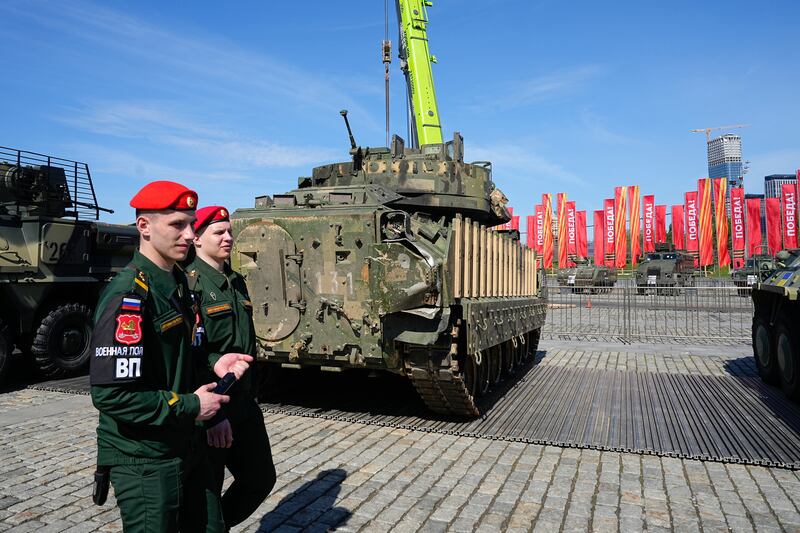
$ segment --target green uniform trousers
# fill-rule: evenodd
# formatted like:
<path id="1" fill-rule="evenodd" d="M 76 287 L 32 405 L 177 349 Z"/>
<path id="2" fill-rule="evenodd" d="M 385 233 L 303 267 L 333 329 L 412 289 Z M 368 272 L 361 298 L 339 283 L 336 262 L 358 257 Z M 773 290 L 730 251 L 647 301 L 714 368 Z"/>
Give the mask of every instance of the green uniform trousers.
<path id="1" fill-rule="evenodd" d="M 218 493 L 214 488 L 214 481 L 207 456 L 204 452 L 192 454 L 188 457 L 135 464 L 116 465 L 111 467 L 110 478 L 120 510 L 125 533 L 171 533 L 180 531 L 187 533 L 223 533 L 225 529 Z"/>
<path id="2" fill-rule="evenodd" d="M 270 444 L 262 412 L 253 398 L 238 398 L 231 401 L 229 412 L 235 410 L 237 414 L 229 419 L 232 428 L 233 440 L 231 448 L 208 448 L 216 483 L 217 494 L 221 492 L 224 480 L 224 471 L 226 466 L 231 473 L 234 480 L 222 497 L 222 506 L 225 523 L 228 529 L 244 521 L 256 510 L 269 494 L 276 482 L 276 472 L 272 458 Z"/>

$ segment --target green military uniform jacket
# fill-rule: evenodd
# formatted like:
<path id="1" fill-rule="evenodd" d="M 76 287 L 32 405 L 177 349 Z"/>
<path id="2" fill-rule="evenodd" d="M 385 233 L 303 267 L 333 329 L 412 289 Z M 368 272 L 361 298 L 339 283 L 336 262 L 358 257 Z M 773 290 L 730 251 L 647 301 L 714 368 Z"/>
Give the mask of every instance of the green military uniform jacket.
<path id="1" fill-rule="evenodd" d="M 256 341 L 252 315 L 253 309 L 243 277 L 226 264 L 224 272 L 220 272 L 200 258 L 196 258 L 186 269 L 198 303 L 205 335 L 204 347 L 208 354 L 211 366 L 224 354 L 234 352 L 256 356 Z M 224 408 L 228 417 L 235 416 L 237 403 L 247 397 L 252 398 L 251 370 L 248 370 L 230 391 L 231 403 Z"/>
<path id="2" fill-rule="evenodd" d="M 96 310 L 92 344 L 90 379 L 93 404 L 100 411 L 98 430 L 98 465 L 132 464 L 186 456 L 201 437 L 194 420 L 199 412 L 199 398 L 193 393 L 200 384 L 201 373 L 208 373 L 208 360 L 205 353 L 192 347 L 194 335 L 195 317 L 185 275 L 177 266 L 172 273 L 165 272 L 136 250 L 131 264 L 113 279 L 102 293 Z"/>

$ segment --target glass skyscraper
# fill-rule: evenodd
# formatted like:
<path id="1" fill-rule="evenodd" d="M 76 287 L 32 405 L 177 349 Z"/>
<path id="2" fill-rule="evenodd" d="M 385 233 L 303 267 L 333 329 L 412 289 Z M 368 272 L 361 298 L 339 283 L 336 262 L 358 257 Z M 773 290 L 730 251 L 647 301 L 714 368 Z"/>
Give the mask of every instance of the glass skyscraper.
<path id="1" fill-rule="evenodd" d="M 743 170 L 741 140 L 739 136 L 731 134 L 726 134 L 719 137 L 709 140 L 707 144 L 708 156 L 708 174 L 710 178 L 720 178 L 724 177 L 728 179 L 728 187 L 743 187 Z"/>

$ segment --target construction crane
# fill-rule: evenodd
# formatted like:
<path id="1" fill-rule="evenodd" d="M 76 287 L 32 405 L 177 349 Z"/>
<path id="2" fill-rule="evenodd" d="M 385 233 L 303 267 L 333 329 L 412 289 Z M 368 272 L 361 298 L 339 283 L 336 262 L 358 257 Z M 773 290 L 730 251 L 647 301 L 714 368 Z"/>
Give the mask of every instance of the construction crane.
<path id="1" fill-rule="evenodd" d="M 739 124 L 735 125 L 732 125 L 716 127 L 697 129 L 693 129 L 689 132 L 698 133 L 704 132 L 706 134 L 707 142 L 711 141 L 710 140 L 710 132 L 720 130 L 735 129 L 749 127 L 749 124 Z"/>
<path id="2" fill-rule="evenodd" d="M 408 97 L 412 114 L 410 138 L 411 146 L 417 147 L 428 144 L 442 144 L 442 130 L 434 86 L 432 65 L 437 59 L 429 52 L 427 33 L 427 8 L 432 6 L 432 0 L 396 0 L 396 5 L 400 30 L 399 52 L 401 63 L 401 69 L 404 73 L 407 81 Z"/>

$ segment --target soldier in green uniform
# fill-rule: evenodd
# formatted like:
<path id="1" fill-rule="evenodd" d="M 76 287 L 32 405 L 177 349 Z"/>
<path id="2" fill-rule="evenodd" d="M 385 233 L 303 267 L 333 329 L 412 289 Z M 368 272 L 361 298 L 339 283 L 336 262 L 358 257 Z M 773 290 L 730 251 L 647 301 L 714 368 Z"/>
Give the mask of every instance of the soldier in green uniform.
<path id="1" fill-rule="evenodd" d="M 212 360 L 222 354 L 231 351 L 256 355 L 255 334 L 252 315 L 253 308 L 242 276 L 232 270 L 227 261 L 230 257 L 233 240 L 228 212 L 223 206 L 209 206 L 197 210 L 195 246 L 196 258 L 186 269 L 198 301 L 205 338 L 205 344 Z M 221 490 L 226 466 L 235 480 L 222 497 L 223 515 L 227 526 L 231 527 L 242 522 L 252 514 L 265 499 L 275 484 L 276 474 L 262 412 L 256 403 L 250 370 L 230 390 L 230 402 L 221 410 L 219 415 L 207 423 L 207 437 L 218 489 Z"/>
<path id="2" fill-rule="evenodd" d="M 206 354 L 193 346 L 196 321 L 185 276 L 176 263 L 185 258 L 194 237 L 193 227 L 197 194 L 175 182 L 153 182 L 144 187 L 129 203 L 136 209 L 136 225 L 140 235 L 140 245 L 129 267 L 115 277 L 103 292 L 96 310 L 90 375 L 92 401 L 100 412 L 98 430 L 98 470 L 109 470 L 125 532 L 224 531 L 219 498 L 215 495 L 201 422 L 212 418 L 229 397 L 212 393 L 215 383 L 200 384 L 200 377 L 209 375 L 212 369 L 220 377 L 230 372 L 241 378 L 253 357 L 239 353 L 217 354 L 212 364 Z"/>

